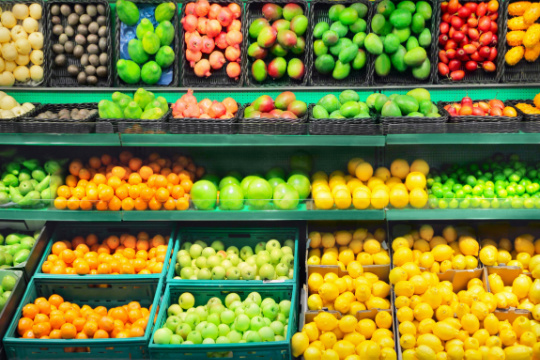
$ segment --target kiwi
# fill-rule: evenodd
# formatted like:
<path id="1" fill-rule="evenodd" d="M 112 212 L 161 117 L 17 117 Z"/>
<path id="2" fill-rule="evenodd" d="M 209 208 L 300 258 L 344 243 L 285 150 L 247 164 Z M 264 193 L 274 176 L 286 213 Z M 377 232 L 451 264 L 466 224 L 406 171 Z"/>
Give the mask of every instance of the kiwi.
<path id="1" fill-rule="evenodd" d="M 71 9 L 69 5 L 63 4 L 62 6 L 61 4 L 60 10 L 61 14 L 66 17 L 70 15 L 71 13 Z"/>
<path id="2" fill-rule="evenodd" d="M 60 6 L 58 5 L 53 5 L 50 10 L 52 15 L 56 15 L 55 16 L 60 14 Z"/>
<path id="3" fill-rule="evenodd" d="M 68 42 L 69 39 L 67 35 L 65 34 L 61 34 L 59 37 L 59 43 L 63 45 Z"/>
<path id="4" fill-rule="evenodd" d="M 102 53 L 99 57 L 99 62 L 101 65 L 106 66 L 108 63 L 108 57 L 107 53 Z"/>
<path id="5" fill-rule="evenodd" d="M 86 7 L 86 12 L 89 16 L 93 17 L 97 15 L 97 10 L 96 6 L 91 4 Z"/>
<path id="6" fill-rule="evenodd" d="M 64 50 L 64 46 L 61 44 L 54 44 L 52 48 L 54 53 L 59 54 L 63 54 L 65 49 Z"/>
<path id="7" fill-rule="evenodd" d="M 106 51 L 107 49 L 107 39 L 103 37 L 99 39 L 99 47 L 101 50 L 102 51 Z"/>
<path id="8" fill-rule="evenodd" d="M 97 10 L 100 15 L 105 15 L 106 11 L 106 9 L 104 5 L 100 4 L 97 6 Z"/>
<path id="9" fill-rule="evenodd" d="M 74 8 L 76 14 L 80 15 L 84 14 L 85 11 L 84 6 L 83 6 L 80 4 L 76 4 Z"/>
<path id="10" fill-rule="evenodd" d="M 90 44 L 97 44 L 99 40 L 99 37 L 95 34 L 89 34 L 87 37 L 87 42 Z"/>
<path id="11" fill-rule="evenodd" d="M 78 66 L 74 65 L 69 65 L 71 66 L 68 66 L 67 70 L 70 75 L 75 76 L 79 73 L 79 69 Z"/>
<path id="12" fill-rule="evenodd" d="M 90 65 L 85 67 L 85 73 L 89 76 L 91 76 L 96 74 L 96 68 L 94 66 Z"/>
<path id="13" fill-rule="evenodd" d="M 56 25 L 54 25 L 52 30 L 54 35 L 59 36 L 63 33 L 64 33 L 64 29 L 62 25 L 58 24 Z"/>
<path id="14" fill-rule="evenodd" d="M 107 25 L 106 24 L 106 20 L 108 19 L 104 16 L 99 16 L 97 19 L 97 23 L 101 26 Z"/>
<path id="15" fill-rule="evenodd" d="M 77 13 L 73 13 L 69 15 L 67 19 L 69 25 L 74 26 L 78 24 L 79 19 L 79 15 L 75 14 Z"/>
<path id="16" fill-rule="evenodd" d="M 64 49 L 66 53 L 71 54 L 73 53 L 75 45 L 74 44 L 72 41 L 69 41 L 64 44 Z"/>
<path id="17" fill-rule="evenodd" d="M 88 25 L 88 29 L 89 33 L 93 34 L 97 34 L 99 30 L 99 24 L 98 26 L 97 22 L 93 22 Z"/>
<path id="18" fill-rule="evenodd" d="M 61 24 L 61 20 L 59 16 L 54 16 L 51 18 L 51 22 L 56 25 L 59 24 Z"/>
<path id="19" fill-rule="evenodd" d="M 73 53 L 76 58 L 81 58 L 84 53 L 84 47 L 80 45 L 76 45 L 78 46 L 75 46 Z"/>
<path id="20" fill-rule="evenodd" d="M 86 44 L 87 40 L 85 36 L 80 34 L 77 34 L 75 37 L 75 43 L 79 44 L 77 45 L 82 45 L 84 46 Z"/>
<path id="21" fill-rule="evenodd" d="M 64 67 L 66 64 L 67 60 L 65 55 L 64 54 L 60 54 L 55 57 L 55 61 L 54 61 L 56 66 L 60 67 Z"/>
<path id="22" fill-rule="evenodd" d="M 91 17 L 87 14 L 84 14 L 80 16 L 79 20 L 81 24 L 88 25 L 92 21 Z"/>
<path id="23" fill-rule="evenodd" d="M 97 85 L 98 81 L 97 77 L 95 76 L 88 76 L 86 80 L 89 85 Z"/>
<path id="24" fill-rule="evenodd" d="M 89 64 L 89 55 L 87 54 L 83 54 L 83 55 L 80 60 L 81 64 L 81 65 L 86 66 Z"/>
<path id="25" fill-rule="evenodd" d="M 89 64 L 90 64 L 95 67 L 99 66 L 99 59 L 97 55 L 96 54 L 92 54 L 88 56 L 88 60 Z"/>
<path id="26" fill-rule="evenodd" d="M 98 54 L 99 50 L 98 46 L 95 44 L 89 44 L 87 48 L 87 52 L 90 54 Z"/>
<path id="27" fill-rule="evenodd" d="M 101 37 L 105 37 L 107 34 L 107 27 L 105 26 L 101 26 L 98 31 L 98 35 Z"/>
<path id="28" fill-rule="evenodd" d="M 68 26 L 64 29 L 65 34 L 69 37 L 73 37 L 75 33 L 74 29 L 72 28 L 74 27 Z"/>
<path id="29" fill-rule="evenodd" d="M 82 85 L 86 84 L 87 77 L 86 76 L 85 72 L 80 72 L 77 77 L 77 80 L 80 85 Z"/>
<path id="30" fill-rule="evenodd" d="M 88 28 L 87 26 L 83 24 L 79 24 L 77 28 L 77 33 L 84 36 L 88 35 Z"/>
<path id="31" fill-rule="evenodd" d="M 96 72 L 97 76 L 103 78 L 107 77 L 108 71 L 106 66 L 99 66 L 96 70 Z"/>

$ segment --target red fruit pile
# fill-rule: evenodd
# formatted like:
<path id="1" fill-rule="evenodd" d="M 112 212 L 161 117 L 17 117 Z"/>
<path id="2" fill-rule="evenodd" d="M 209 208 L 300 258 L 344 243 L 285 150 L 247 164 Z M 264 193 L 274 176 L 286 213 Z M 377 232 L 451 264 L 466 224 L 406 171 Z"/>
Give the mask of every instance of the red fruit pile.
<path id="1" fill-rule="evenodd" d="M 498 27 L 497 23 L 499 4 L 498 0 L 491 0 L 487 3 L 483 2 L 478 3 L 468 2 L 463 5 L 457 0 L 449 0 L 441 3 L 442 18 L 439 27 L 440 32 L 439 39 L 439 59 L 438 70 L 440 75 L 447 76 L 454 81 L 462 80 L 468 73 L 472 73 L 481 68 L 487 72 L 496 72 L 497 45 L 498 39 L 497 35 Z"/>
<path id="2" fill-rule="evenodd" d="M 198 102 L 191 89 L 189 89 L 187 94 L 185 94 L 172 105 L 172 113 L 174 118 L 188 118 L 211 119 L 232 119 L 238 110 L 238 105 L 236 101 L 229 97 L 220 102 L 206 98 Z"/>
<path id="3" fill-rule="evenodd" d="M 481 101 L 473 103 L 472 99 L 467 96 L 461 99 L 461 103 L 448 104 L 444 106 L 451 116 L 499 116 L 516 117 L 517 113 L 515 109 L 509 106 L 505 107 L 504 103 L 501 100 L 495 99 L 488 101 Z"/>
<path id="4" fill-rule="evenodd" d="M 206 0 L 199 0 L 195 2 L 186 3 L 184 16 L 181 21 L 184 29 L 186 46 L 185 55 L 197 77 L 210 77 L 213 71 L 221 69 L 227 62 L 226 73 L 232 79 L 238 80 L 241 73 L 241 47 L 243 36 L 241 30 L 241 6 L 235 3 L 231 3 L 225 6 L 215 3 L 211 4 Z"/>

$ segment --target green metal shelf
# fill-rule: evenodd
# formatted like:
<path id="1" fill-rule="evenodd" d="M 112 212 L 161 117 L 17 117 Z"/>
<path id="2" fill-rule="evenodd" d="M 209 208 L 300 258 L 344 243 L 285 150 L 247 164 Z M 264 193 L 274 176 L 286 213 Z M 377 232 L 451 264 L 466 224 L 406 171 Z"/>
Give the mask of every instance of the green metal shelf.
<path id="1" fill-rule="evenodd" d="M 523 144 L 540 144 L 540 133 L 508 133 L 486 134 L 467 134 L 454 133 L 450 134 L 392 134 L 386 135 L 386 145 L 423 145 L 464 144 Z"/>
<path id="2" fill-rule="evenodd" d="M 391 221 L 420 220 L 461 220 L 465 219 L 472 220 L 536 220 L 540 219 L 540 209 L 446 209 L 442 210 L 432 209 L 390 209 L 386 211 L 386 220 Z"/>
<path id="3" fill-rule="evenodd" d="M 5 220 L 28 220 L 51 221 L 92 221 L 90 222 L 104 221 L 117 222 L 122 221 L 122 216 L 121 212 L 82 211 L 71 211 L 51 209 L 38 209 L 34 210 L 30 209 L 0 209 L 0 219 Z"/>
<path id="4" fill-rule="evenodd" d="M 357 147 L 361 146 L 370 147 L 384 147 L 386 141 L 384 135 L 376 136 L 343 136 L 289 135 L 246 135 L 242 134 L 228 135 L 211 134 L 205 135 L 177 134 L 120 134 L 122 146 L 145 146 L 214 147 L 233 146 L 237 147 L 266 146 L 333 146 L 346 147 L 353 146 Z"/>
<path id="5" fill-rule="evenodd" d="M 29 145 L 60 146 L 120 146 L 121 144 L 118 134 L 50 134 L 32 133 L 8 134 L 2 133 L 0 136 L 0 145 Z"/>

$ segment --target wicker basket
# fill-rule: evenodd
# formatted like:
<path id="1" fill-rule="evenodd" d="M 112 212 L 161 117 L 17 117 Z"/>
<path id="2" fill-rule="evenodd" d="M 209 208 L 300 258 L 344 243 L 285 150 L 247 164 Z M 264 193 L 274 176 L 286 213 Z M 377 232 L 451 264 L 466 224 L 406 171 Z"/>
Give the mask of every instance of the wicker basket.
<path id="1" fill-rule="evenodd" d="M 172 117 L 172 112 L 169 118 L 169 132 L 173 134 L 235 134 L 238 130 L 238 120 L 240 113 L 240 108 L 232 119 L 210 119 L 188 118 L 176 118 Z"/>
<path id="2" fill-rule="evenodd" d="M 174 50 L 176 55 L 173 63 L 171 66 L 172 76 L 170 82 L 167 84 L 161 84 L 157 83 L 150 86 L 175 87 L 179 85 L 180 72 L 179 69 L 179 56 L 184 56 L 183 52 L 179 50 L 180 48 L 178 11 L 175 11 L 173 18 L 171 20 L 175 32 L 175 36 L 173 42 L 170 46 Z M 126 50 L 121 49 L 121 38 L 127 37 L 131 39 L 135 37 L 134 33 L 136 25 L 132 27 L 129 27 L 121 22 L 116 14 L 115 41 L 115 68 L 118 60 L 122 59 L 121 52 L 125 52 L 127 55 L 127 44 L 125 42 Z M 121 80 L 116 70 L 115 75 L 115 82 L 117 86 L 126 87 L 134 87 L 149 86 L 141 80 L 135 84 L 128 84 Z M 154 7 L 164 2 L 160 0 L 131 0 L 137 5 L 152 7 Z M 168 0 L 168 2 L 172 2 L 177 6 L 177 2 L 172 0 Z M 153 15 L 149 18 L 153 19 Z M 124 59 L 128 59 L 126 56 Z"/>
<path id="3" fill-rule="evenodd" d="M 437 104 L 438 111 L 441 116 L 439 117 L 410 117 L 406 116 L 396 117 L 384 117 L 380 116 L 380 120 L 383 126 L 383 130 L 384 134 L 410 134 L 433 133 L 445 133 L 446 131 L 444 124 L 448 121 L 449 117 L 448 113 L 444 108 L 444 107 Z"/>
<path id="4" fill-rule="evenodd" d="M 159 119 L 155 120 L 127 119 L 112 119 L 96 118 L 96 133 L 115 133 L 138 134 L 164 134 L 168 132 L 168 124 L 166 121 L 171 113 L 170 108 L 169 111 Z"/>
<path id="5" fill-rule="evenodd" d="M 239 124 L 238 126 L 240 134 L 261 134 L 284 135 L 306 135 L 308 115 L 307 112 L 302 118 L 294 119 L 261 118 L 245 119 L 244 116 L 244 109 L 252 104 L 247 103 L 239 112 Z"/>
<path id="6" fill-rule="evenodd" d="M 77 134 L 90 133 L 94 131 L 95 127 L 95 118 L 98 116 L 97 111 L 97 103 L 80 103 L 78 104 L 48 104 L 41 107 L 31 116 L 24 116 L 18 123 L 18 131 L 22 133 L 56 133 Z M 55 113 L 65 108 L 70 110 L 75 108 L 79 109 L 96 110 L 96 112 L 83 120 L 63 119 L 39 119 L 35 117 L 49 110 Z"/>
<path id="7" fill-rule="evenodd" d="M 540 114 L 526 114 L 516 106 L 519 103 L 525 103 L 529 104 L 534 105 L 533 100 L 509 100 L 505 102 L 510 106 L 513 106 L 516 110 L 522 117 L 521 128 L 522 131 L 528 133 L 540 133 Z"/>
<path id="8" fill-rule="evenodd" d="M 68 73 L 67 68 L 70 65 L 77 65 L 79 69 L 83 68 L 80 61 L 72 54 L 63 53 L 66 57 L 66 67 L 57 67 L 54 62 L 56 55 L 53 50 L 53 44 L 58 44 L 59 37 L 53 34 L 52 30 L 54 25 L 52 22 L 52 15 L 50 10 L 53 5 L 60 5 L 65 4 L 73 6 L 79 4 L 86 6 L 92 4 L 96 5 L 100 4 L 105 6 L 105 11 L 107 34 L 107 46 L 106 53 L 108 57 L 107 66 L 108 72 L 106 78 L 97 77 L 98 81 L 96 85 L 90 86 L 103 87 L 111 87 L 113 84 L 113 66 L 112 61 L 113 53 L 111 27 L 110 14 L 110 7 L 107 1 L 103 0 L 79 0 L 73 1 L 51 0 L 47 2 L 47 18 L 48 34 L 46 50 L 46 58 L 48 59 L 49 69 L 48 85 L 51 87 L 73 87 L 86 86 L 78 83 L 77 78 Z M 66 16 L 60 16 L 62 27 L 68 25 Z M 76 35 L 78 29 L 74 29 Z"/>
<path id="9" fill-rule="evenodd" d="M 382 135 L 381 126 L 376 121 L 376 117 L 369 118 L 349 119 L 313 119 L 313 108 L 316 104 L 310 104 L 308 112 L 309 120 L 308 128 L 311 135 Z"/>

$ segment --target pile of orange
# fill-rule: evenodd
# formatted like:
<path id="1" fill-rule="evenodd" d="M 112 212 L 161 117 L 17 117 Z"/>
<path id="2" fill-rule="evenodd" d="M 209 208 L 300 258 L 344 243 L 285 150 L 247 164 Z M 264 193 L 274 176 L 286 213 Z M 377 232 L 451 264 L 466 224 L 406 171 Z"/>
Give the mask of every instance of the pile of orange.
<path id="1" fill-rule="evenodd" d="M 155 235 L 151 240 L 146 232 L 141 232 L 136 236 L 124 233 L 120 236 L 112 235 L 107 237 L 104 241 L 100 242 L 95 234 L 90 234 L 85 237 L 77 236 L 70 241 L 64 240 L 55 242 L 52 247 L 52 252 L 42 266 L 42 272 L 47 274 L 88 275 L 109 274 L 113 275 L 124 274 L 160 274 L 166 261 L 168 236 Z"/>
<path id="2" fill-rule="evenodd" d="M 18 323 L 17 332 L 22 338 L 37 339 L 82 339 L 125 338 L 140 337 L 144 336 L 152 307 L 148 308 L 141 307 L 139 302 L 133 301 L 125 305 L 109 309 L 103 306 L 93 308 L 88 305 L 80 306 L 74 303 L 66 302 L 60 295 L 54 294 L 47 298 L 41 297 L 23 307 L 22 316 Z"/>
<path id="3" fill-rule="evenodd" d="M 105 154 L 100 157 L 91 157 L 86 165 L 78 159 L 72 161 L 69 165 L 69 174 L 65 180 L 65 185 L 60 186 L 57 190 L 57 195 L 54 204 L 57 209 L 84 210 L 96 209 L 101 211 L 110 210 L 115 211 L 148 210 L 185 210 L 189 208 L 189 194 L 194 181 L 204 175 L 204 168 L 196 166 L 189 157 L 176 155 L 171 158 L 162 158 L 158 153 L 153 153 L 144 161 L 128 151 L 123 151 L 117 159 Z"/>

